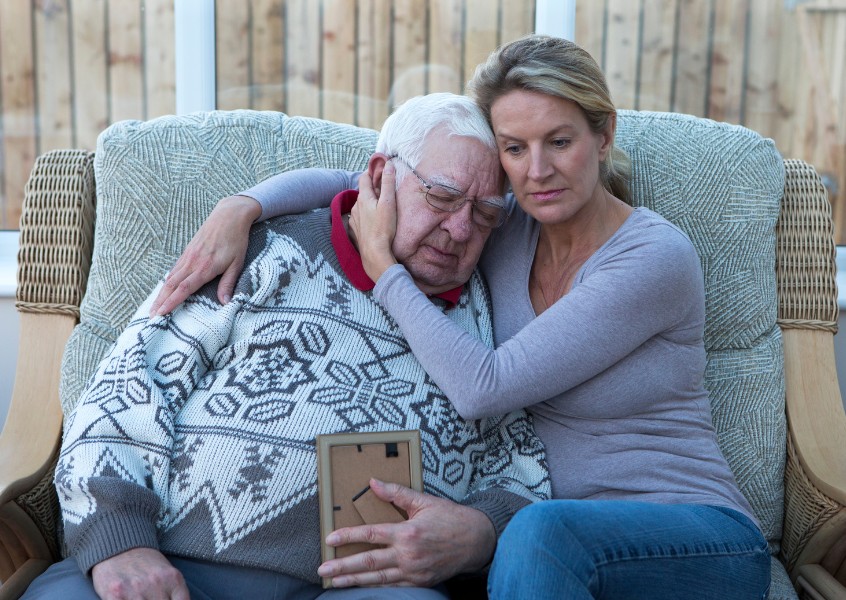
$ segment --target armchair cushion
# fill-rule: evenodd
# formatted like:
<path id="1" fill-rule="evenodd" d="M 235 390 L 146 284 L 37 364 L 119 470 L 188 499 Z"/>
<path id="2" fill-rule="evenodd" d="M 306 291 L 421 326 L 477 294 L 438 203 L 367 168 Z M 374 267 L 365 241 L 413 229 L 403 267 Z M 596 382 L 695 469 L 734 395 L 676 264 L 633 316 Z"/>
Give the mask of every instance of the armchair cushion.
<path id="1" fill-rule="evenodd" d="M 60 395 L 65 414 L 72 410 L 94 369 L 138 306 L 169 269 L 218 200 L 248 188 L 271 175 L 289 169 L 316 166 L 350 169 L 363 169 L 376 143 L 376 131 L 273 112 L 243 111 L 220 111 L 182 116 L 168 116 L 148 121 L 122 121 L 106 129 L 98 139 L 94 166 L 97 183 L 97 215 L 94 252 L 87 291 L 80 308 L 80 322 L 70 338 L 63 361 Z"/>
<path id="2" fill-rule="evenodd" d="M 633 204 L 648 206 L 685 230 L 699 253 L 705 279 L 706 303 L 705 343 L 707 352 L 706 387 L 710 391 L 714 423 L 720 444 L 740 486 L 755 511 L 774 554 L 777 550 L 782 528 L 786 426 L 782 343 L 778 324 L 775 261 L 775 228 L 784 187 L 784 162 L 771 141 L 745 128 L 680 114 L 620 111 L 617 141 L 633 160 Z"/>

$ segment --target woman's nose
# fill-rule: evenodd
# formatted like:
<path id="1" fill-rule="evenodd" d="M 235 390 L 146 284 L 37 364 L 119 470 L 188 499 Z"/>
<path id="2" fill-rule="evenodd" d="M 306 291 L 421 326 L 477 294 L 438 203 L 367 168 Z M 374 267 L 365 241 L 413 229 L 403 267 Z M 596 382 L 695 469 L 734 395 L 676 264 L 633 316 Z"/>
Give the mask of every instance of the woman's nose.
<path id="1" fill-rule="evenodd" d="M 544 152 L 532 152 L 530 155 L 528 177 L 534 180 L 541 180 L 546 178 L 552 173 L 552 163 L 549 161 Z"/>

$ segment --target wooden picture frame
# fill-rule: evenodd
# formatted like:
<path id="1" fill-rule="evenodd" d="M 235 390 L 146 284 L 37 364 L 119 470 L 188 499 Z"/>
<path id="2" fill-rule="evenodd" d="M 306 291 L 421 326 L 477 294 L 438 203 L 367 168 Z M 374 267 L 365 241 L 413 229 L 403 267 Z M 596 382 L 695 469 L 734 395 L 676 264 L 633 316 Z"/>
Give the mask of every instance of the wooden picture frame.
<path id="1" fill-rule="evenodd" d="M 420 433 L 417 429 L 396 431 L 330 434 L 316 436 L 318 468 L 318 494 L 320 513 L 321 549 L 323 561 L 351 555 L 375 547 L 369 544 L 351 544 L 336 548 L 325 544 L 326 536 L 336 529 L 361 525 L 400 521 L 408 517 L 401 510 L 375 496 L 368 486 L 371 478 L 400 484 L 422 492 L 422 455 Z M 331 580 L 324 578 L 323 583 L 324 588 L 331 587 Z"/>

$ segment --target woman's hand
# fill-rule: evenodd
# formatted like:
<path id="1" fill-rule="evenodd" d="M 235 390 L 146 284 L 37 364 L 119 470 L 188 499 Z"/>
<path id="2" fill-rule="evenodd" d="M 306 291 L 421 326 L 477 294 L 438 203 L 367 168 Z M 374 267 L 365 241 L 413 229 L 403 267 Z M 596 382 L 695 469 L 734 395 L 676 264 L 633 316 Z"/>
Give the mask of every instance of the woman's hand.
<path id="1" fill-rule="evenodd" d="M 351 212 L 349 224 L 366 272 L 374 282 L 392 265 L 397 262 L 392 252 L 392 245 L 396 232 L 397 216 L 395 190 L 395 169 L 390 161 L 385 164 L 382 174 L 380 195 L 377 199 L 373 186 L 372 180 L 367 172 L 361 174 L 359 181 L 359 194 L 358 199 Z"/>
<path id="2" fill-rule="evenodd" d="M 248 244 L 250 227 L 261 214 L 261 205 L 255 200 L 245 196 L 230 196 L 219 201 L 190 242 L 166 278 L 165 282 L 150 309 L 150 316 L 166 315 L 203 285 L 222 274 L 218 287 L 218 299 L 224 305 L 231 299 L 235 285 L 243 267 Z"/>

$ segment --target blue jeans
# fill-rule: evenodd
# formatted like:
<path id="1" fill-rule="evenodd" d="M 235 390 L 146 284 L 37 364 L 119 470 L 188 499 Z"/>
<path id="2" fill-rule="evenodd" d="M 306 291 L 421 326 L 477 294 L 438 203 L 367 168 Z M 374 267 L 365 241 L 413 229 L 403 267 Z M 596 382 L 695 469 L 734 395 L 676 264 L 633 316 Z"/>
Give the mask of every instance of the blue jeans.
<path id="1" fill-rule="evenodd" d="M 672 600 L 701 598 L 757 600 L 767 598 L 770 580 L 770 558 L 766 541 L 758 529 L 747 517 L 731 509 L 700 505 L 673 505 L 626 501 L 552 500 L 527 506 L 514 517 L 500 538 L 488 582 L 490 599 L 628 599 Z"/>

